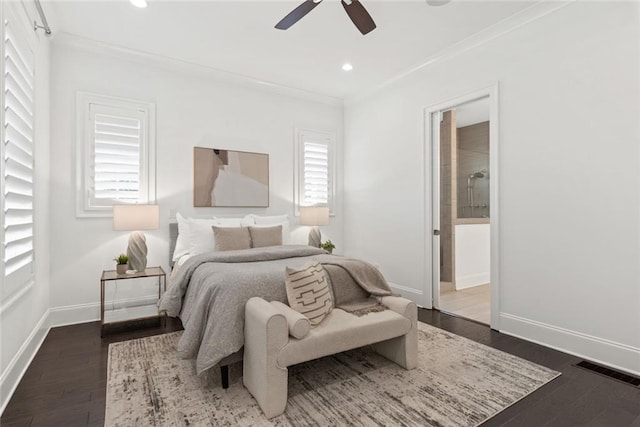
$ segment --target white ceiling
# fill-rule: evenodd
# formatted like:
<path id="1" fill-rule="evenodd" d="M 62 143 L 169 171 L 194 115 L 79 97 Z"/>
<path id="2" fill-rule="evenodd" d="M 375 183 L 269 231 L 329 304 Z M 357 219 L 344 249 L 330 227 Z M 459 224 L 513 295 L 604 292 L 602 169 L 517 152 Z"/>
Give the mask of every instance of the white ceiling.
<path id="1" fill-rule="evenodd" d="M 290 87 L 339 98 L 351 96 L 378 85 L 420 64 L 428 57 L 532 5 L 538 1 L 510 1 L 454 0 L 445 6 L 431 7 L 424 0 L 402 1 L 362 0 L 379 27 L 364 37 L 357 31 L 337 0 L 326 0 L 286 32 L 274 29 L 275 24 L 302 1 L 166 1 L 150 0 L 147 9 L 137 9 L 127 1 L 107 1 L 56 1 L 52 3 L 56 27 L 53 32 L 64 32 L 115 45 L 194 63 Z M 351 62 L 355 69 L 346 73 L 340 68 L 344 62 Z"/>

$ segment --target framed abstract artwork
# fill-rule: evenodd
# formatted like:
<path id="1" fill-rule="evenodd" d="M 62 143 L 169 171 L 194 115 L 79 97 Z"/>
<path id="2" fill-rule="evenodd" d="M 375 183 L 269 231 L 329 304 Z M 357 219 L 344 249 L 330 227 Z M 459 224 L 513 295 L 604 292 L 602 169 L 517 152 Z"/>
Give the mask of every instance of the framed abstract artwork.
<path id="1" fill-rule="evenodd" d="M 199 147 L 194 147 L 194 207 L 269 207 L 269 158 L 268 154 Z"/>

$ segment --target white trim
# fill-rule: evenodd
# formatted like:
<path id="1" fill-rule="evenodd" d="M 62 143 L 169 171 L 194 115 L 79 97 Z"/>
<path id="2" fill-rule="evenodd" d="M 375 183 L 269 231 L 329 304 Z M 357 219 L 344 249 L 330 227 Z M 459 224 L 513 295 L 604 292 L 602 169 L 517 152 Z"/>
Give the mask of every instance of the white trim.
<path id="1" fill-rule="evenodd" d="M 424 187 L 426 196 L 424 200 L 425 224 L 424 242 L 425 248 L 424 276 L 426 283 L 423 302 L 423 306 L 430 309 L 439 307 L 440 281 L 440 237 L 434 235 L 434 230 L 440 230 L 440 203 L 433 203 L 434 199 L 440 201 L 439 177 L 440 173 L 439 161 L 434 161 L 440 157 L 440 125 L 434 126 L 434 122 L 439 124 L 442 114 L 441 110 L 433 111 L 428 110 L 425 114 L 425 122 L 423 139 L 424 143 L 423 155 L 424 169 Z"/>
<path id="2" fill-rule="evenodd" d="M 220 81 L 291 97 L 336 106 L 352 105 L 368 98 L 419 70 L 448 60 L 491 41 L 559 10 L 578 0 L 566 0 L 562 1 L 541 1 L 486 28 L 428 57 L 415 66 L 378 85 L 343 99 L 289 86 L 279 84 L 244 75 L 174 58 L 115 45 L 80 36 L 62 31 L 58 31 L 52 41 L 55 45 L 69 47 L 99 54 L 116 56 L 123 60 L 138 61 L 147 64 L 152 63 L 165 69 L 213 77 Z"/>
<path id="3" fill-rule="evenodd" d="M 490 283 L 490 272 L 483 272 L 485 273 L 480 273 L 463 276 L 456 276 L 455 287 L 456 290 L 466 289 Z"/>
<path id="4" fill-rule="evenodd" d="M 91 207 L 89 201 L 90 197 L 88 188 L 89 176 L 86 171 L 90 168 L 89 142 L 91 133 L 87 125 L 90 120 L 90 104 L 128 110 L 138 110 L 144 115 L 144 137 L 141 142 L 142 157 L 145 161 L 141 168 L 141 182 L 145 187 L 145 199 L 138 202 L 155 204 L 157 183 L 156 168 L 157 161 L 156 154 L 157 147 L 156 132 L 156 105 L 151 102 L 104 95 L 80 91 L 76 93 L 75 101 L 76 139 L 75 143 L 76 191 L 76 218 L 109 218 L 113 216 L 111 206 Z"/>
<path id="5" fill-rule="evenodd" d="M 401 294 L 403 298 L 411 300 L 417 303 L 418 306 L 423 307 L 425 306 L 420 303 L 425 300 L 424 292 L 422 290 L 408 287 L 407 286 L 399 285 L 395 283 L 389 282 L 389 287 L 390 285 L 391 290 Z"/>
<path id="6" fill-rule="evenodd" d="M 232 72 L 222 70 L 207 66 L 170 57 L 119 46 L 64 32 L 58 31 L 52 41 L 55 45 L 69 47 L 103 55 L 111 55 L 123 60 L 142 62 L 147 66 L 152 64 L 169 70 L 213 78 L 219 81 L 239 86 L 263 91 L 293 98 L 316 102 L 333 106 L 343 106 L 343 99 L 279 84 Z"/>
<path id="7" fill-rule="evenodd" d="M 427 67 L 446 61 L 485 44 L 493 40 L 557 11 L 578 0 L 565 0 L 563 1 L 540 1 L 531 6 L 512 15 L 452 45 L 447 47 L 424 60 L 419 64 L 403 72 L 380 84 L 352 96 L 346 97 L 344 103 L 347 107 L 362 102 L 388 87 L 405 78 Z"/>
<path id="8" fill-rule="evenodd" d="M 500 262 L 501 258 L 500 245 L 500 176 L 499 172 L 500 168 L 500 120 L 499 97 L 499 83 L 496 83 L 493 87 L 489 89 L 490 97 L 490 192 L 490 248 L 491 306 L 490 321 L 491 329 L 500 330 Z"/>
<path id="9" fill-rule="evenodd" d="M 432 106 L 425 108 L 424 118 L 425 170 L 432 173 L 425 173 L 426 205 L 431 204 L 431 209 L 425 208 L 425 228 L 428 232 L 425 241 L 425 266 L 431 268 L 431 274 L 427 271 L 425 275 L 426 282 L 425 295 L 430 301 L 425 301 L 425 307 L 439 306 L 439 289 L 440 285 L 439 258 L 439 238 L 433 236 L 432 230 L 440 229 L 439 216 L 439 156 L 435 141 L 439 141 L 439 127 L 433 124 L 434 115 L 453 108 L 459 105 L 483 98 L 489 97 L 490 109 L 490 221 L 491 233 L 490 266 L 491 288 L 491 329 L 500 330 L 500 272 L 499 205 L 499 104 L 499 82 L 493 85 L 470 93 L 466 95 L 440 102 Z M 432 153 L 428 157 L 426 153 Z"/>
<path id="10" fill-rule="evenodd" d="M 44 341 L 50 329 L 49 320 L 49 309 L 43 315 L 30 334 L 13 358 L 4 371 L 0 376 L 0 400 L 0 416 L 3 413 L 18 385 Z"/>
<path id="11" fill-rule="evenodd" d="M 52 327 L 64 326 L 90 322 L 96 321 L 100 321 L 100 302 L 55 307 L 50 309 L 50 323 Z M 156 294 L 137 297 L 114 300 L 113 304 L 118 308 L 125 307 L 130 307 L 155 303 L 159 300 Z M 105 305 L 111 306 L 112 302 L 105 302 Z"/>
<path id="12" fill-rule="evenodd" d="M 100 302 L 97 303 L 92 303 L 55 307 L 50 309 L 50 323 L 52 327 L 64 326 L 95 321 L 100 321 Z"/>
<path id="13" fill-rule="evenodd" d="M 304 163 L 304 151 L 302 147 L 303 141 L 303 136 L 306 134 L 310 135 L 312 139 L 317 139 L 318 144 L 326 143 L 328 148 L 328 158 L 329 174 L 331 181 L 330 195 L 328 203 L 331 217 L 335 216 L 336 209 L 337 189 L 337 172 L 336 161 L 337 157 L 336 153 L 337 145 L 335 132 L 301 128 L 295 128 L 294 147 L 294 216 L 300 216 L 299 208 L 302 197 L 302 177 L 304 173 L 303 167 Z"/>
<path id="14" fill-rule="evenodd" d="M 96 321 L 100 320 L 100 302 L 52 308 L 46 311 L 0 377 L 0 395 L 3 400 L 0 403 L 0 415 L 1 415 L 18 385 L 44 341 L 51 328 Z M 157 302 L 157 294 L 140 297 L 115 300 L 114 302 L 117 307 L 143 305 Z M 6 309 L 6 304 L 1 308 Z"/>
<path id="15" fill-rule="evenodd" d="M 635 375 L 640 377 L 640 348 L 635 347 L 560 327 L 505 313 L 500 313 L 501 321 L 501 333 L 516 337 L 583 358 Z"/>

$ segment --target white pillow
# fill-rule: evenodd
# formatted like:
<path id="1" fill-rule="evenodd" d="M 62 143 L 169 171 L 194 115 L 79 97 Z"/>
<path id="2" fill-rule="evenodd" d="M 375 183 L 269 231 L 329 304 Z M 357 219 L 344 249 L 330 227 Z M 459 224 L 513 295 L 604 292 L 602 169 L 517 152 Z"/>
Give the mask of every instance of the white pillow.
<path id="1" fill-rule="evenodd" d="M 176 217 L 178 225 L 178 235 L 172 259 L 172 261 L 176 261 L 189 252 L 189 231 L 188 218 L 183 217 L 181 214 L 177 213 Z"/>
<path id="2" fill-rule="evenodd" d="M 283 222 L 288 222 L 288 216 L 287 214 L 272 216 L 260 216 L 251 214 L 251 216 L 257 225 L 268 225 L 279 224 Z"/>
<path id="3" fill-rule="evenodd" d="M 255 224 L 251 215 L 248 215 L 242 218 L 235 218 L 231 217 L 227 218 L 216 218 L 219 226 L 224 227 L 239 227 L 246 226 L 244 227 L 250 226 Z"/>
<path id="4" fill-rule="evenodd" d="M 188 218 L 188 224 L 189 228 L 188 233 L 188 240 L 189 246 L 188 253 L 191 255 L 196 255 L 215 251 L 215 243 L 213 231 L 211 227 L 220 225 L 217 218 L 208 219 Z"/>
<path id="5" fill-rule="evenodd" d="M 255 226 L 259 227 L 272 226 L 282 225 L 282 244 L 288 244 L 290 240 L 290 226 L 287 213 L 283 215 L 271 216 L 267 216 L 249 215 L 255 223 Z"/>
<path id="6" fill-rule="evenodd" d="M 184 217 L 177 212 L 176 217 L 178 224 L 178 236 L 172 260 L 176 261 L 185 255 L 194 255 L 215 251 L 215 242 L 213 232 L 211 228 L 212 225 L 227 227 L 254 226 L 254 220 L 252 215 L 248 215 L 243 218 L 218 218 L 214 217 L 205 219 L 199 218 Z M 285 242 L 284 237 L 284 225 L 283 228 L 283 243 Z M 287 238 L 288 236 L 288 222 L 287 224 Z"/>

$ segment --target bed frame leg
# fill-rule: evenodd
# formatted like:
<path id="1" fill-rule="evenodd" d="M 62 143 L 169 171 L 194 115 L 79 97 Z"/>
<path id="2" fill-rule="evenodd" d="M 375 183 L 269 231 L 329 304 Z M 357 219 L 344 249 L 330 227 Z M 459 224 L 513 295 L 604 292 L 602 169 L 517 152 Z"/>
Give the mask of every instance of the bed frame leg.
<path id="1" fill-rule="evenodd" d="M 229 372 L 228 365 L 226 365 L 220 367 L 221 371 L 221 376 L 222 388 L 224 389 L 228 389 L 229 385 Z"/>

